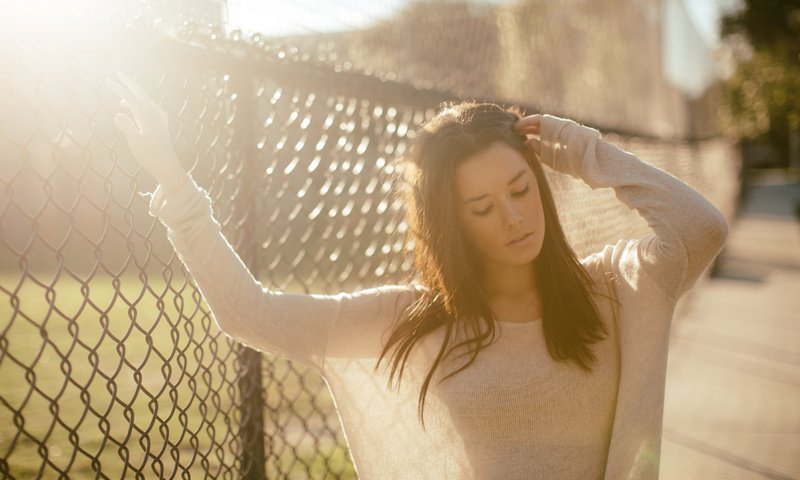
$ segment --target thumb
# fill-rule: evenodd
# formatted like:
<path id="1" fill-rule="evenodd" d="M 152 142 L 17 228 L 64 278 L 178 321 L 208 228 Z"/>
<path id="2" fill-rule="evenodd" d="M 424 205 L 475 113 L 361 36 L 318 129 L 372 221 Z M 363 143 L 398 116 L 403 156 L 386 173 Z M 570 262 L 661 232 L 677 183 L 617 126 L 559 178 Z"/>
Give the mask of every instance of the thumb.
<path id="1" fill-rule="evenodd" d="M 541 155 L 542 149 L 542 144 L 541 140 L 532 137 L 527 140 L 527 142 L 531 147 L 537 154 Z"/>
<path id="2" fill-rule="evenodd" d="M 121 113 L 117 113 L 114 117 L 114 121 L 118 128 L 129 138 L 141 134 L 140 130 L 137 125 L 132 118 L 126 115 Z"/>

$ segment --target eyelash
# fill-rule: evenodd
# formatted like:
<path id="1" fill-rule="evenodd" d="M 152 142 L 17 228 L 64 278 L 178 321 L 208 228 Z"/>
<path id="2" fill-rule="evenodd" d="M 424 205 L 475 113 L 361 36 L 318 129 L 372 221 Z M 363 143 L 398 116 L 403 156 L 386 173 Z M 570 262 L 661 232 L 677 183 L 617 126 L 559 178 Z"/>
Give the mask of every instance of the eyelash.
<path id="1" fill-rule="evenodd" d="M 530 186 L 526 186 L 522 191 L 512 193 L 512 196 L 516 197 L 520 197 L 526 195 L 530 190 Z M 492 206 L 490 206 L 485 209 L 481 211 L 475 212 L 474 213 L 478 216 L 486 216 L 491 210 Z"/>

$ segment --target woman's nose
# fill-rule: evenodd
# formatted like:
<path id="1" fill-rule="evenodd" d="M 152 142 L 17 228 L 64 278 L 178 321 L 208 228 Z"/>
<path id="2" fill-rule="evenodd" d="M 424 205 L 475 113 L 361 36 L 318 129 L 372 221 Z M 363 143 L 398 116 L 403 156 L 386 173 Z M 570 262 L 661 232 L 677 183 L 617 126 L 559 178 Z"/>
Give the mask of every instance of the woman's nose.
<path id="1" fill-rule="evenodd" d="M 507 203 L 504 209 L 504 226 L 506 229 L 510 229 L 522 223 L 522 215 L 518 210 L 513 204 Z"/>

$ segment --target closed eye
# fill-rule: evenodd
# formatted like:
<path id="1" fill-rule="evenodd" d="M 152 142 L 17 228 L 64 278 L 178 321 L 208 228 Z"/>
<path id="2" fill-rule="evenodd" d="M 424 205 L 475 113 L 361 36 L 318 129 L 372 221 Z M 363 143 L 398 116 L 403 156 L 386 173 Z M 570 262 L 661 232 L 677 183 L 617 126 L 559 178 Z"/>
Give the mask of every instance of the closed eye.
<path id="1" fill-rule="evenodd" d="M 524 189 L 518 192 L 516 192 L 512 193 L 512 196 L 517 197 L 521 197 L 525 195 L 530 191 L 530 187 L 528 186 L 527 185 Z"/>
<path id="2" fill-rule="evenodd" d="M 512 196 L 516 198 L 522 197 L 526 195 L 531 190 L 529 185 L 522 190 L 517 192 L 512 192 Z M 474 212 L 473 213 L 478 216 L 485 216 L 489 214 L 492 208 L 491 205 L 480 211 Z"/>

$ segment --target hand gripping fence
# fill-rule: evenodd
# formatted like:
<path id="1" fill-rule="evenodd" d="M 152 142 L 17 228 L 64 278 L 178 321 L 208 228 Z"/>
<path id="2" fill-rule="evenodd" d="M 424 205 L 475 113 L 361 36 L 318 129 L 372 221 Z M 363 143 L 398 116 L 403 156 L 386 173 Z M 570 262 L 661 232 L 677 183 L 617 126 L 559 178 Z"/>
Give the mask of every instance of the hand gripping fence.
<path id="1" fill-rule="evenodd" d="M 245 348 L 219 331 L 195 284 L 168 243 L 163 226 L 147 214 L 148 198 L 135 194 L 154 190 L 155 182 L 139 171 L 113 121 L 117 100 L 101 86 L 117 69 L 132 74 L 170 115 L 174 147 L 185 169 L 208 191 L 223 232 L 257 278 L 269 289 L 300 292 L 330 293 L 405 280 L 413 268 L 403 237 L 402 204 L 391 195 L 398 167 L 394 159 L 406 149 L 417 125 L 432 115 L 438 102 L 457 98 L 449 93 L 381 79 L 360 71 L 338 69 L 294 49 L 255 37 L 196 28 L 154 43 L 147 27 L 133 25 L 120 30 L 120 47 L 65 52 L 44 44 L 37 55 L 0 72 L 0 263 L 0 472 L 3 478 L 53 477 L 152 478 L 355 478 L 333 404 L 322 379 L 308 369 L 272 355 Z M 737 182 L 730 145 L 719 138 L 689 143 L 610 133 L 604 136 L 681 178 L 731 214 Z M 548 170 L 565 229 L 579 256 L 623 236 L 647 233 L 645 222 L 616 201 L 611 191 L 592 191 L 573 179 Z"/>

